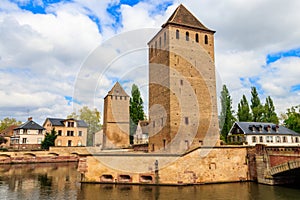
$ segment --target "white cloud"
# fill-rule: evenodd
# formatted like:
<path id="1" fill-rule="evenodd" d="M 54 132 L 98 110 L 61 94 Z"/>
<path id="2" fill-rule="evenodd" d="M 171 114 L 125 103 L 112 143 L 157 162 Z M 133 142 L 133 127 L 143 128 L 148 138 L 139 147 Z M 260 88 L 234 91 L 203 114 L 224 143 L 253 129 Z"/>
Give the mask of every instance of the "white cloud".
<path id="1" fill-rule="evenodd" d="M 122 50 L 127 48 L 133 40 L 128 38 L 120 42 L 124 45 L 116 49 L 107 50 L 102 56 L 97 54 L 92 63 L 86 63 L 98 45 L 107 40 L 114 41 L 115 34 L 143 28 L 160 28 L 176 8 L 179 3 L 184 3 L 188 9 L 208 27 L 217 31 L 215 37 L 216 67 L 223 84 L 227 85 L 232 94 L 234 108 L 245 93 L 250 101 L 251 78 L 256 77 L 256 82 L 263 90 L 262 100 L 268 95 L 272 97 L 279 112 L 284 112 L 286 108 L 299 103 L 300 98 L 297 92 L 291 92 L 290 87 L 299 84 L 299 59 L 288 57 L 266 66 L 266 55 L 300 47 L 300 26 L 297 26 L 300 15 L 298 11 L 300 1 L 292 0 L 284 2 L 280 0 L 250 1 L 229 0 L 225 1 L 209 0 L 189 0 L 177 1 L 167 8 L 166 12 L 157 12 L 156 7 L 163 1 L 143 1 L 133 6 L 125 5 L 120 6 L 120 12 L 122 26 L 113 27 L 116 18 L 106 11 L 109 5 L 117 4 L 119 0 L 77 0 L 52 4 L 45 8 L 47 14 L 34 14 L 28 11 L 22 10 L 14 3 L 5 0 L 1 0 L 0 9 L 0 99 L 1 110 L 11 110 L 3 112 L 0 117 L 11 116 L 23 121 L 28 117 L 26 108 L 30 106 L 28 100 L 30 95 L 34 106 L 30 110 L 29 114 L 41 121 L 47 116 L 56 117 L 65 117 L 72 109 L 63 96 L 73 96 L 73 90 L 79 87 L 83 91 L 81 100 L 85 101 L 85 97 L 92 92 L 94 99 L 86 102 L 102 111 L 103 98 L 111 88 L 113 83 L 112 77 L 130 81 L 124 83 L 125 90 L 129 93 L 133 82 L 139 84 L 146 103 L 147 94 L 146 85 L 147 79 L 142 69 L 147 68 L 147 54 L 143 56 L 137 53 L 125 58 L 120 58 L 102 77 L 98 76 L 108 67 L 100 64 L 109 62 L 111 57 L 117 58 Z M 80 86 L 73 84 L 83 75 L 91 79 Z M 99 19 L 101 32 L 99 32 L 97 25 L 91 18 Z M 91 66 L 87 71 L 82 70 L 86 64 Z M 135 74 L 133 69 L 139 69 L 141 73 Z M 36 5 L 42 5 L 40 1 L 36 0 Z M 23 0 L 18 2 L 25 4 L 27 0 Z M 95 82 L 99 84 L 89 87 Z M 239 80 L 244 77 L 244 81 Z"/>

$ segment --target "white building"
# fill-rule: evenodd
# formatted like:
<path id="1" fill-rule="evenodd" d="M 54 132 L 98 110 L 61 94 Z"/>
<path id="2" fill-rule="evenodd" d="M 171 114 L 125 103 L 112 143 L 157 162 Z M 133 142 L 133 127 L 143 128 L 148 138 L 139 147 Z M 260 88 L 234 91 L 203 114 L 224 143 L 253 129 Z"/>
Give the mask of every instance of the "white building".
<path id="1" fill-rule="evenodd" d="M 228 144 L 243 144 L 251 146 L 255 146 L 257 144 L 263 144 L 269 146 L 300 146 L 300 134 L 293 131 L 283 126 L 278 125 L 270 123 L 256 122 L 235 122 L 232 127 L 228 135 Z"/>

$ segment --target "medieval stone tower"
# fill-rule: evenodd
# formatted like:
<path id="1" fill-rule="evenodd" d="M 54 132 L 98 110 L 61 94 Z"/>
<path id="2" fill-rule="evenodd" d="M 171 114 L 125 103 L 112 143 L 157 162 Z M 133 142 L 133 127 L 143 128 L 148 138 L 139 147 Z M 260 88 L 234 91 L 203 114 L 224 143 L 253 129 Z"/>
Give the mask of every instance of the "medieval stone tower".
<path id="1" fill-rule="evenodd" d="M 219 131 L 216 94 L 216 83 L 214 61 L 214 31 L 207 28 L 182 5 L 180 5 L 160 30 L 148 44 L 149 48 L 149 118 L 150 122 L 149 129 L 149 151 L 152 152 L 166 151 L 171 152 L 185 152 L 186 150 L 200 146 L 213 146 L 219 143 Z"/>
<path id="2" fill-rule="evenodd" d="M 104 107 L 103 130 L 103 148 L 109 149 L 112 148 L 117 148 L 128 147 L 130 143 L 129 140 L 129 117 L 130 119 L 129 110 L 129 104 L 130 98 L 118 82 L 112 88 L 104 99 Z"/>

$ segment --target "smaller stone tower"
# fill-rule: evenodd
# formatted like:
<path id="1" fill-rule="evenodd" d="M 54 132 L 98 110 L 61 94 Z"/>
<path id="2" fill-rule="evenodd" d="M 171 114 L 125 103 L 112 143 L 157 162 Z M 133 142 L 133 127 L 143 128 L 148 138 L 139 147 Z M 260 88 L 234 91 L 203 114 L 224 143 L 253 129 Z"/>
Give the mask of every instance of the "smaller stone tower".
<path id="1" fill-rule="evenodd" d="M 121 148 L 130 146 L 129 137 L 129 123 L 130 119 L 129 108 L 129 104 L 130 98 L 118 82 L 113 86 L 113 88 L 108 93 L 104 100 L 104 106 L 103 129 L 103 149 Z"/>

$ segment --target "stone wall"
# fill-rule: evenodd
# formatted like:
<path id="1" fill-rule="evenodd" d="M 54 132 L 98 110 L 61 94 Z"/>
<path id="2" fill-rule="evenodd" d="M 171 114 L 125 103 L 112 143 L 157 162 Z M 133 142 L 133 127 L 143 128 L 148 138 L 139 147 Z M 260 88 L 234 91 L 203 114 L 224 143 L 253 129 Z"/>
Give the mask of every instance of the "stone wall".
<path id="1" fill-rule="evenodd" d="M 93 156 L 88 156 L 82 159 L 82 163 L 79 165 L 83 168 L 78 170 L 83 174 L 83 182 L 95 182 L 128 183 L 151 184 L 171 184 L 175 185 L 180 184 L 198 184 L 224 182 L 246 181 L 249 180 L 248 171 L 248 167 L 246 159 L 247 153 L 247 148 L 243 147 L 215 147 L 213 148 L 200 148 L 189 153 L 183 156 L 172 154 L 158 154 L 136 153 L 129 153 L 97 154 Z"/>

